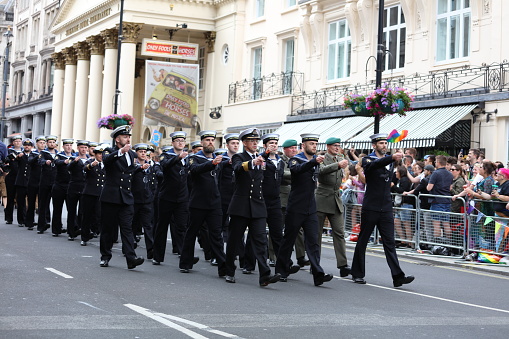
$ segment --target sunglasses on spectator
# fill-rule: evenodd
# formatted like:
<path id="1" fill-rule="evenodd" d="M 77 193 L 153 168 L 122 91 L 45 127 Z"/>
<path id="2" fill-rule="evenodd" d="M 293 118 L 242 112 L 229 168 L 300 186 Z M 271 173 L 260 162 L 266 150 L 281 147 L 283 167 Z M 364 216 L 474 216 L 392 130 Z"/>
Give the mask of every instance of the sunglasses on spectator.
<path id="1" fill-rule="evenodd" d="M 458 169 L 452 168 L 451 171 L 461 171 Z"/>

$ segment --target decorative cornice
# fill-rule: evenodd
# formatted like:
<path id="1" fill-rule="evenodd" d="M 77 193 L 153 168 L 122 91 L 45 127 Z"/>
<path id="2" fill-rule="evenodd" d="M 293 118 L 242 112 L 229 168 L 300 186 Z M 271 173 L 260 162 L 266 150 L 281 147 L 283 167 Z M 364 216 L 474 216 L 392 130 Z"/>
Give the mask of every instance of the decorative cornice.
<path id="1" fill-rule="evenodd" d="M 39 52 L 39 53 L 42 57 L 52 54 L 54 51 L 54 47 L 50 47 L 42 49 Z"/>
<path id="2" fill-rule="evenodd" d="M 74 50 L 76 51 L 77 59 L 80 60 L 89 60 L 90 58 L 90 47 L 88 43 L 83 41 L 81 41 L 74 44 L 73 45 Z"/>
<path id="3" fill-rule="evenodd" d="M 57 53 L 53 53 L 52 52 L 51 57 L 55 66 L 55 69 L 64 70 L 65 68 L 65 59 L 62 53 L 58 52 Z"/>
<path id="4" fill-rule="evenodd" d="M 77 63 L 77 57 L 75 49 L 72 47 L 67 47 L 63 49 L 62 50 L 62 54 L 64 55 L 65 61 L 65 65 L 76 65 Z"/>
<path id="5" fill-rule="evenodd" d="M 136 43 L 141 29 L 143 27 L 143 23 L 123 22 L 122 31 L 123 38 L 122 42 L 125 43 Z M 117 31 L 119 28 L 119 24 L 116 25 Z"/>
<path id="6" fill-rule="evenodd" d="M 101 31 L 100 34 L 104 41 L 106 50 L 107 49 L 117 49 L 118 47 L 118 29 L 108 29 Z"/>

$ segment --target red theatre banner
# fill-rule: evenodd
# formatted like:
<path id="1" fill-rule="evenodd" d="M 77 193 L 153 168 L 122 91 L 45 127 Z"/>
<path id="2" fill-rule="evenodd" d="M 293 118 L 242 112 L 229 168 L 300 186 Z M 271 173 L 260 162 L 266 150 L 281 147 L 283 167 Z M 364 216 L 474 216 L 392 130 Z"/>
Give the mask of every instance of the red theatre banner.
<path id="1" fill-rule="evenodd" d="M 141 55 L 170 58 L 189 60 L 198 60 L 199 45 L 197 44 L 185 43 L 169 41 L 158 40 L 148 39 L 143 39 Z"/>

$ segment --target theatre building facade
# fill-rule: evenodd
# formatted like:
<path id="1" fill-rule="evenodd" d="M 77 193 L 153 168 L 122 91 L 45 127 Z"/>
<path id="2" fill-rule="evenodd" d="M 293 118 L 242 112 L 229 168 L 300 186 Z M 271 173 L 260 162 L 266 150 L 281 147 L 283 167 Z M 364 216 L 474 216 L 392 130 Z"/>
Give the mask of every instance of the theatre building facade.
<path id="1" fill-rule="evenodd" d="M 185 130 L 193 142 L 201 129 L 218 131 L 218 147 L 224 134 L 255 126 L 266 132 L 278 131 L 283 139 L 298 138 L 300 133 L 320 133 L 322 141 L 333 135 L 360 149 L 369 148 L 368 137 L 373 131 L 373 118 L 357 117 L 343 106 L 343 97 L 349 93 L 367 94 L 374 89 L 378 8 L 375 0 L 124 0 L 121 49 L 118 43 L 121 0 L 65 0 L 51 3 L 58 8 L 54 17 L 50 18 L 48 38 L 55 42 L 44 51 L 45 75 L 38 82 L 51 84 L 44 91 L 52 96 L 51 113 L 44 115 L 44 134 L 98 141 L 110 140 L 108 131 L 96 128 L 98 119 L 113 113 L 133 115 L 136 121 L 133 131 L 133 141 L 149 142 L 154 131 L 160 132 L 165 144 L 170 133 L 176 130 Z M 394 115 L 381 120 L 380 131 L 409 129 L 408 137 L 398 146 L 419 148 L 423 153 L 438 147 L 453 155 L 463 148 L 484 147 L 488 159 L 507 161 L 509 152 L 509 46 L 503 39 L 505 13 L 509 15 L 509 2 L 497 0 L 386 0 L 383 18 L 383 83 L 406 88 L 415 95 L 414 109 L 405 118 Z M 19 91 L 11 68 L 11 95 L 18 98 Z M 119 63 L 118 100 L 115 100 L 116 78 Z M 27 61 L 18 53 L 18 67 Z M 18 79 L 27 80 L 30 72 Z"/>

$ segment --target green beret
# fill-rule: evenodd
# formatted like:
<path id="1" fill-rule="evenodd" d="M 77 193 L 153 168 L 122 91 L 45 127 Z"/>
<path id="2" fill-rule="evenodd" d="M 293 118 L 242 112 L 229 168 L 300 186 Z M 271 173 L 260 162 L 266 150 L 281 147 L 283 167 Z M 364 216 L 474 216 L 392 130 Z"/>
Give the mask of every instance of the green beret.
<path id="1" fill-rule="evenodd" d="M 327 139 L 325 143 L 328 145 L 331 145 L 337 143 L 341 143 L 341 139 L 339 138 L 333 137 L 331 137 Z"/>
<path id="2" fill-rule="evenodd" d="M 282 145 L 283 148 L 289 147 L 296 146 L 298 145 L 297 141 L 293 139 L 289 139 L 285 141 Z"/>

